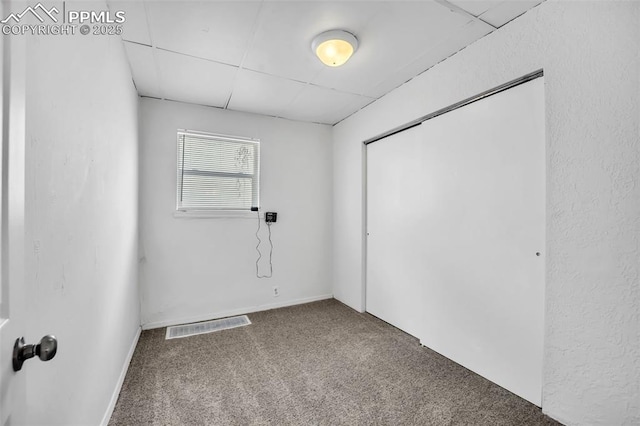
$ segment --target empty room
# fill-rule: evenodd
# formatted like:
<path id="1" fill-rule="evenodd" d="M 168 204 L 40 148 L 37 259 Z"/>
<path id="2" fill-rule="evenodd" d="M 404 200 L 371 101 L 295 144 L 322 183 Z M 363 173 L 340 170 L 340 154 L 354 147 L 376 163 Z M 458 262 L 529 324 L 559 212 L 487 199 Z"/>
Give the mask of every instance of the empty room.
<path id="1" fill-rule="evenodd" d="M 1 110 L 0 287 L 0 425 L 118 426 L 155 425 L 640 425 L 640 2 L 632 0 L 256 0 L 0 1 Z"/>

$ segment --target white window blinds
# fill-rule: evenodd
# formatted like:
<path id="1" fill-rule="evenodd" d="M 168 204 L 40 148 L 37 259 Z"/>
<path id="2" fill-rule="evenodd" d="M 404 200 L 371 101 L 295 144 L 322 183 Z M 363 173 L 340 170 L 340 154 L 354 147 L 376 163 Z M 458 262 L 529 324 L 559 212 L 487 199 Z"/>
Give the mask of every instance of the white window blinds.
<path id="1" fill-rule="evenodd" d="M 190 210 L 248 210 L 259 205 L 259 149 L 260 145 L 258 140 L 179 130 L 177 135 L 178 145 L 177 168 L 177 209 L 185 211 Z"/>

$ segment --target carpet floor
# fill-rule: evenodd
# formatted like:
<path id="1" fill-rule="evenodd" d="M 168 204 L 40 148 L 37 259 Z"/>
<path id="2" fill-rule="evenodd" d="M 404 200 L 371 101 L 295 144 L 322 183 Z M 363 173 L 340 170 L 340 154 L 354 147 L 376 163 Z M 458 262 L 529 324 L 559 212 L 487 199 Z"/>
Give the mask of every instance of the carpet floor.
<path id="1" fill-rule="evenodd" d="M 165 329 L 143 331 L 137 346 L 110 423 L 111 426 L 130 425 L 559 425 L 555 421 L 543 415 L 540 409 L 508 391 L 419 344 L 418 340 L 368 314 L 360 314 L 333 299 L 308 304 L 250 314 L 251 325 L 234 329 L 180 339 L 165 340 Z"/>

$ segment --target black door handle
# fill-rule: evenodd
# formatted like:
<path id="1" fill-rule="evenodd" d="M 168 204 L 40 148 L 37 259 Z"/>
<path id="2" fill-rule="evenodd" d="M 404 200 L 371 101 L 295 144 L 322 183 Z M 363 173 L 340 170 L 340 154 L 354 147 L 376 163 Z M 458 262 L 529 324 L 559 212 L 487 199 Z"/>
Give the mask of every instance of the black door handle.
<path id="1" fill-rule="evenodd" d="M 42 361 L 49 361 L 56 355 L 57 349 L 57 340 L 55 336 L 51 335 L 45 335 L 37 345 L 29 344 L 25 345 L 24 336 L 16 339 L 13 352 L 13 368 L 16 372 L 21 370 L 24 361 L 37 355 Z"/>

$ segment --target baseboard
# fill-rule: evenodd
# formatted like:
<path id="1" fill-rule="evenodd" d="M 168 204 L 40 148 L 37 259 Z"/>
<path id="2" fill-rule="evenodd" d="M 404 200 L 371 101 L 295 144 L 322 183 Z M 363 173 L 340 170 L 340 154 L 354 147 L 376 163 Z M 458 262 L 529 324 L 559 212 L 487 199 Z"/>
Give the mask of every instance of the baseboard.
<path id="1" fill-rule="evenodd" d="M 101 426 L 107 426 L 110 420 L 114 410 L 123 384 L 132 358 L 140 336 L 142 330 L 139 326 L 132 342 L 128 353 L 124 363 L 123 362 L 122 370 L 108 406 L 106 411 L 101 422 Z"/>
<path id="2" fill-rule="evenodd" d="M 329 299 L 333 298 L 333 294 L 327 294 L 306 298 L 298 299 L 277 303 L 267 304 L 250 307 L 241 308 L 227 311 L 218 312 L 195 316 L 177 318 L 147 323 L 142 325 L 142 330 L 148 330 L 170 326 L 198 322 L 233 316 L 280 308 Z"/>

